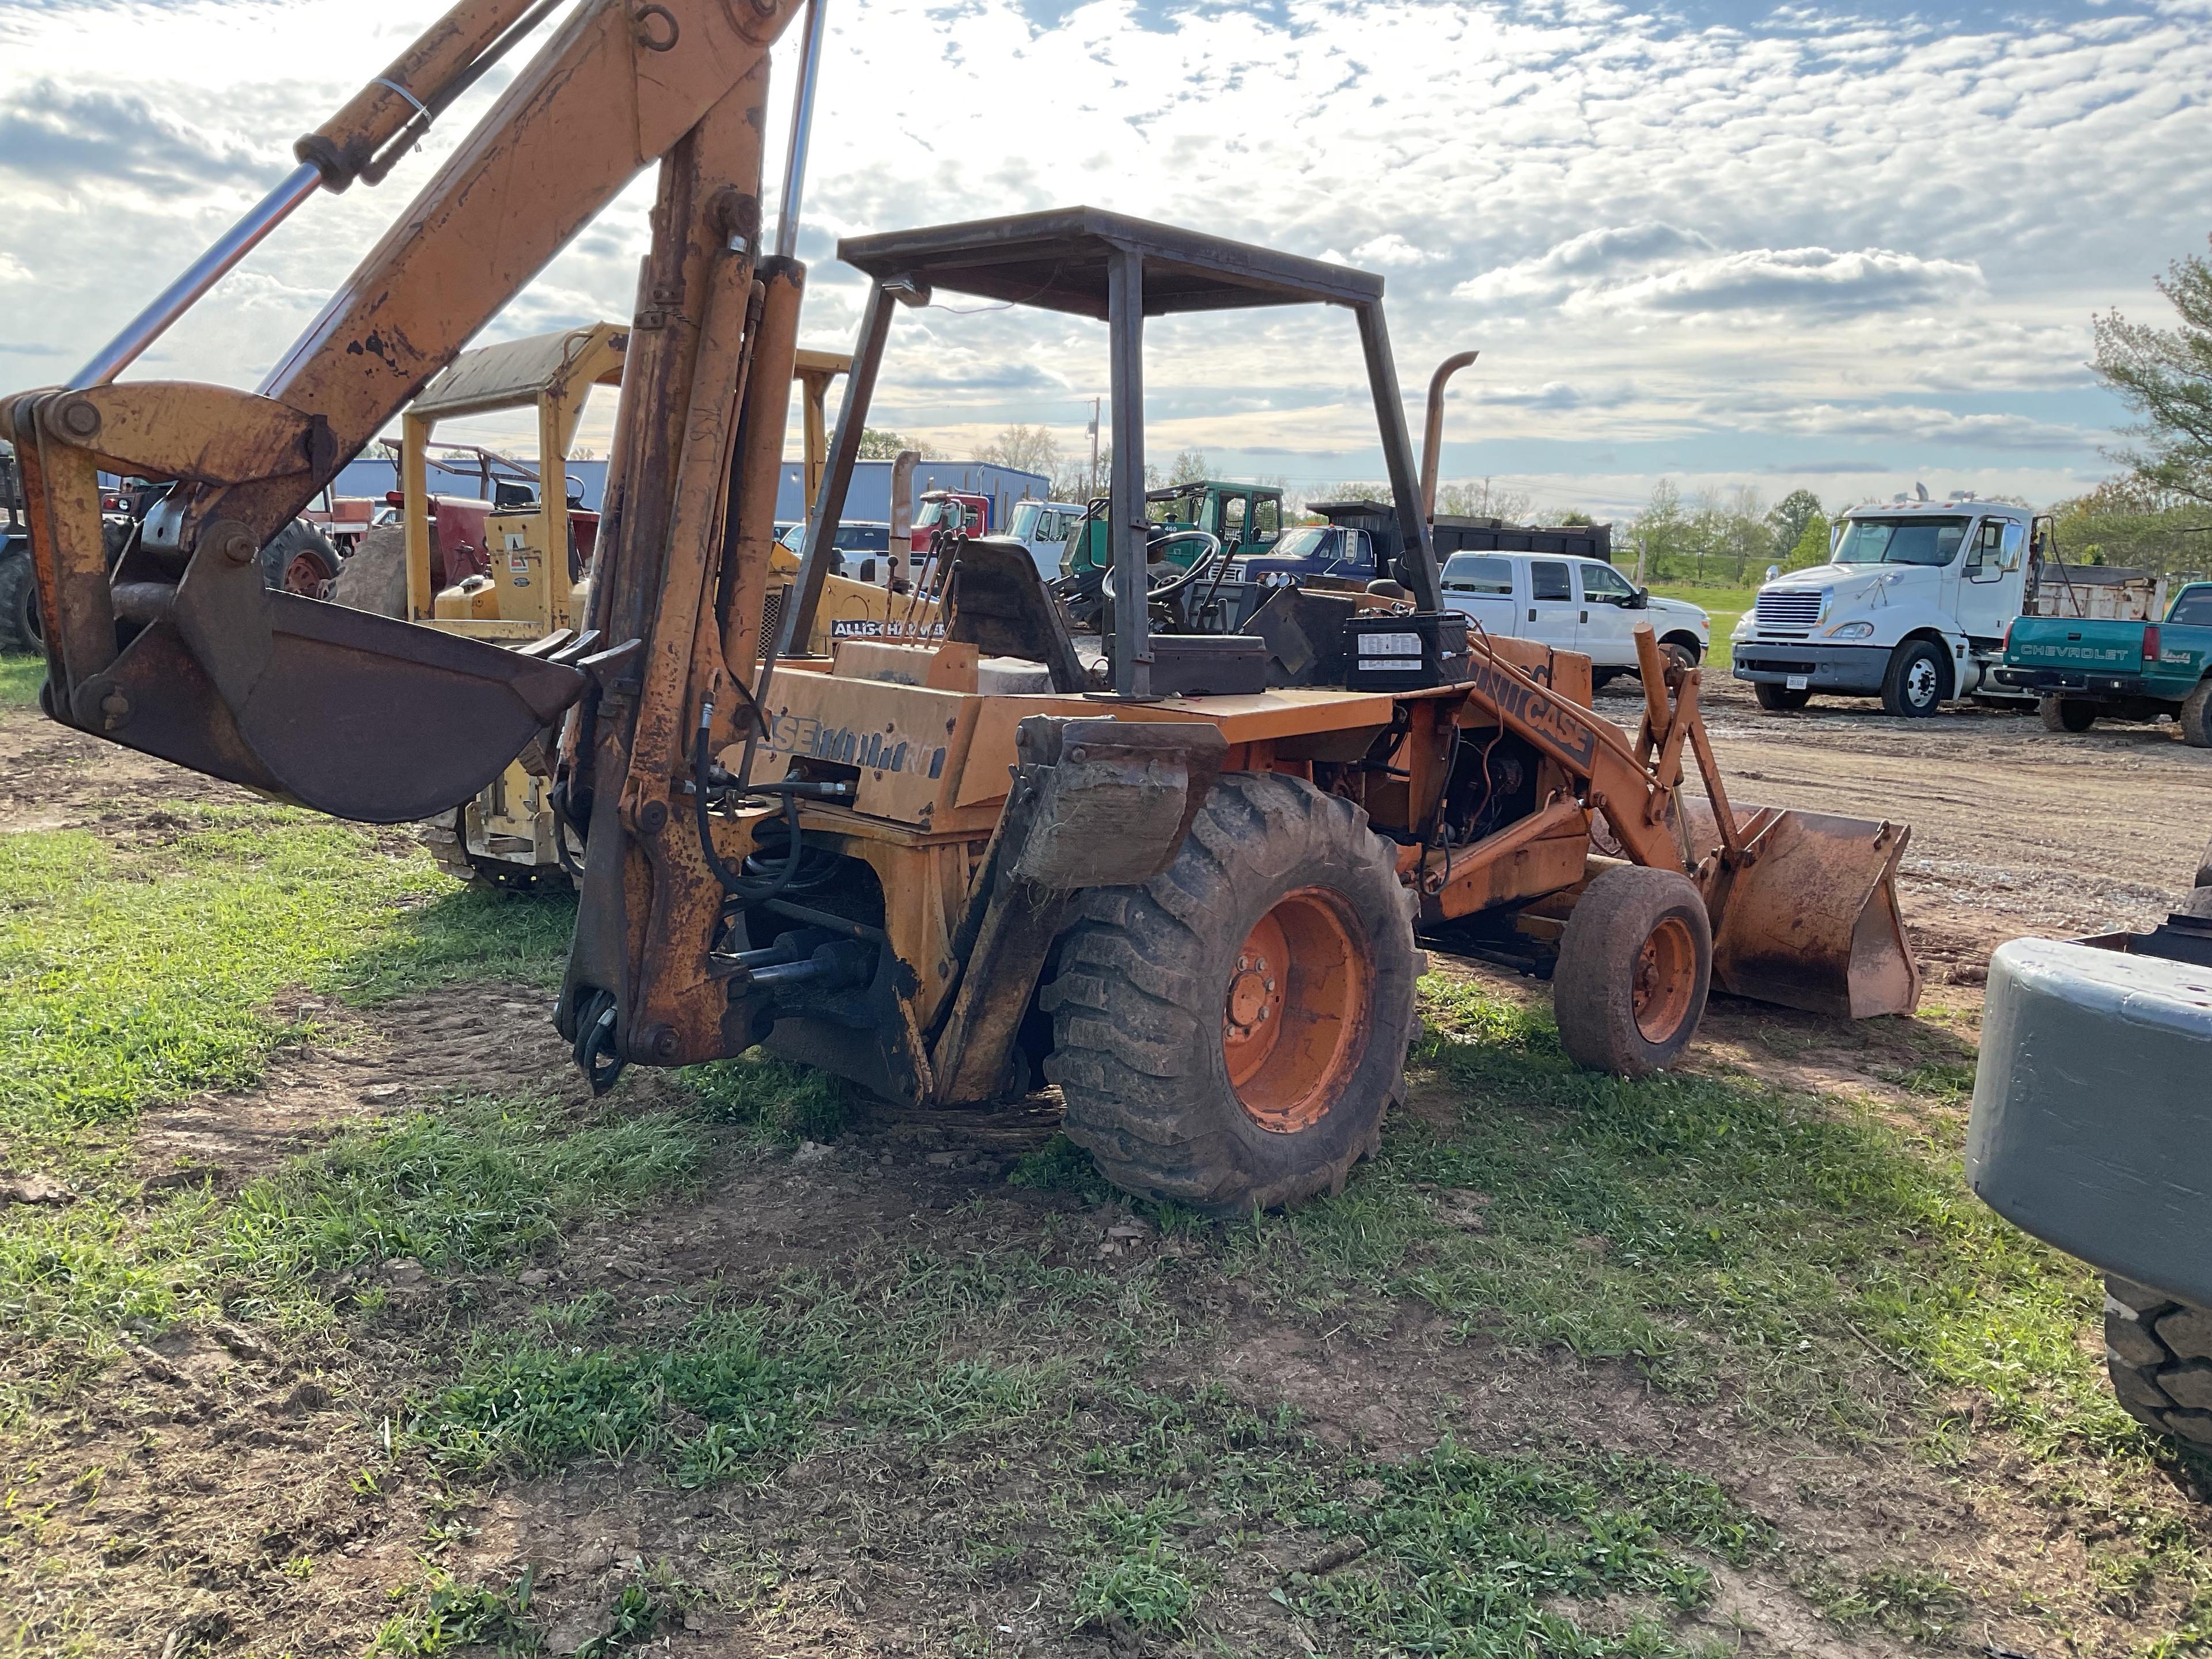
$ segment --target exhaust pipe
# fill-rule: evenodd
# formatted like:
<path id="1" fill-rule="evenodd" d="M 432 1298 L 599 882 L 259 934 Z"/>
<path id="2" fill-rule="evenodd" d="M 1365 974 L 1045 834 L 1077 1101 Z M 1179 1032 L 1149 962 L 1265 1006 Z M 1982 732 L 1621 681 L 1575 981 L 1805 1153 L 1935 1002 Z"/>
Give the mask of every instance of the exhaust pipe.
<path id="1" fill-rule="evenodd" d="M 1427 394 L 1420 486 L 1425 519 L 1434 520 L 1443 438 L 1443 400 L 1447 383 L 1456 372 L 1477 361 L 1479 350 L 1468 350 L 1451 356 L 1440 363 L 1431 378 Z"/>

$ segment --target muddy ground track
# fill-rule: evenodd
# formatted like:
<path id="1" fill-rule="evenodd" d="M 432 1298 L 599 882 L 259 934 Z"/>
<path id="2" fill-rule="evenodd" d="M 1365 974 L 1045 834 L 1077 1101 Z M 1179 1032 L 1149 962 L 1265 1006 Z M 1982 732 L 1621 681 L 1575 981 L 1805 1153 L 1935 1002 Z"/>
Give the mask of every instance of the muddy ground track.
<path id="1" fill-rule="evenodd" d="M 1215 1379 L 1260 1409 L 1287 1401 L 1325 1443 L 1398 1456 L 1433 1448 L 1443 1425 L 1475 1451 L 1524 1449 L 1553 1437 L 1646 1454 L 1711 1475 L 1802 1550 L 1843 1571 L 1903 1560 L 1936 1562 L 1975 1599 L 1976 1640 L 2047 1658 L 2047 1633 L 2013 1620 L 2011 1605 L 2066 1606 L 2081 1652 L 2117 1651 L 2146 1632 L 2087 1597 L 2084 1545 L 2021 1493 L 2038 1473 L 1985 1442 L 1974 1466 L 1943 1476 L 1905 1450 L 1843 1452 L 1747 1439 L 1728 1409 L 1655 1394 L 1629 1367 L 1504 1352 L 1409 1304 L 1361 1336 L 1260 1310 L 1211 1261 L 1212 1244 L 1161 1239 L 1118 1206 L 1006 1187 L 1006 1161 L 1050 1135 L 1050 1110 L 1037 1106 L 944 1118 L 880 1109 L 802 1165 L 724 1133 L 697 1199 L 568 1236 L 520 1278 L 382 1273 L 386 1308 L 332 1340 L 289 1352 L 232 1324 L 178 1328 L 129 1346 L 71 1423 L 46 1438 L 32 1498 L 81 1500 L 41 1540 L 43 1596 L 78 1599 L 112 1650 L 356 1652 L 390 1610 L 390 1587 L 419 1577 L 425 1538 L 443 1528 L 442 1562 L 459 1577 L 504 1583 L 532 1562 L 555 1642 L 579 1639 L 638 1560 L 776 1558 L 781 1588 L 747 1612 L 699 1607 L 670 1637 L 676 1652 L 812 1655 L 942 1653 L 956 1624 L 1013 1625 L 1024 1652 L 1134 1652 L 1126 1642 L 1039 1622 L 1020 1559 L 979 1571 L 957 1548 L 963 1504 L 1034 1495 L 1018 1467 L 1002 1461 L 957 1482 L 894 1449 L 811 1455 L 764 1484 L 681 1491 L 649 1469 L 583 1466 L 547 1479 L 364 1492 L 359 1474 L 423 1372 L 422 1338 L 601 1288 L 629 1300 L 757 1283 L 902 1243 L 958 1260 L 1017 1249 L 1149 1282 L 1194 1335 L 1164 1359 L 1162 1383 Z M 2057 738 L 2016 716 L 1893 721 L 1846 704 L 1776 721 L 1721 686 L 1709 698 L 1721 761 L 1739 799 L 1912 820 L 1903 903 L 1929 973 L 1932 1018 L 1857 1028 L 1723 999 L 1700 1040 L 1698 1061 L 1917 1110 L 1894 1078 L 1929 1057 L 1966 1057 L 1989 946 L 2021 931 L 2080 932 L 2150 921 L 2196 864 L 2212 758 L 2153 732 Z M 344 1126 L 395 1116 L 453 1089 L 587 1102 L 538 989 L 487 986 L 407 999 L 363 1015 L 295 994 L 272 1012 L 313 1018 L 328 1035 L 275 1055 L 262 1088 L 149 1113 L 137 1140 L 141 1170 L 159 1184 L 181 1168 L 228 1192 Z M 118 840 L 173 834 L 178 799 L 242 798 L 234 791 L 13 713 L 0 715 L 0 830 L 82 827 Z M 1705 1632 L 1746 1652 L 1889 1653 L 1887 1637 L 1838 1634 L 1776 1568 L 1725 1569 Z M 1223 1637 L 1257 1652 L 1293 1650 L 1260 1569 L 1240 1565 L 1206 1604 Z M 1288 1534 L 1237 1559 L 1298 1559 L 1328 1540 Z M 1516 997 L 1543 991 L 1468 962 L 1438 962 Z M 641 1105 L 665 1097 L 650 1074 L 627 1086 Z M 281 1570 L 302 1554 L 319 1564 L 304 1583 Z"/>

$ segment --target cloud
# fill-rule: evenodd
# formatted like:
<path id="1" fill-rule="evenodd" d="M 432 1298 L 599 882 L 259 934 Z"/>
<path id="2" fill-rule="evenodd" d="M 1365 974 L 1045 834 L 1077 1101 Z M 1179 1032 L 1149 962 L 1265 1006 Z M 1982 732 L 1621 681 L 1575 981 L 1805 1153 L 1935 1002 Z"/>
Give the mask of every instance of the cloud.
<path id="1" fill-rule="evenodd" d="M 1799 409 L 1774 411 L 1769 418 L 1778 428 L 1797 434 L 2061 452 L 2093 450 L 2104 434 L 2095 431 L 2002 412 L 1965 412 L 1928 406 L 1892 405 L 1841 407 L 1823 404 Z"/>
<path id="2" fill-rule="evenodd" d="M 1589 232 L 1556 245 L 1539 257 L 1485 272 L 1455 287 L 1453 298 L 1475 302 L 1518 301 L 1517 308 L 1556 307 L 1565 313 L 1633 313 L 1695 315 L 1724 312 L 1789 313 L 1812 317 L 1953 303 L 1987 288 L 1980 268 L 1972 262 L 1929 258 L 1880 248 L 1839 252 L 1821 246 L 1720 251 L 1705 235 L 1662 222 L 1646 222 Z"/>
<path id="3" fill-rule="evenodd" d="M 863 14 L 831 11 L 800 244 L 811 267 L 803 340 L 848 349 L 865 283 L 834 259 L 834 238 L 1081 202 L 1384 272 L 1401 382 L 1414 406 L 1429 367 L 1450 350 L 1481 347 L 1482 364 L 1455 386 L 1445 477 L 1522 474 L 1567 501 L 1641 498 L 1634 468 L 1779 480 L 1805 455 L 1870 465 L 1911 444 L 1994 466 L 1988 484 L 2045 498 L 2073 488 L 2115 410 L 2083 368 L 2094 313 L 2166 313 L 2148 279 L 2203 243 L 2212 160 L 2212 15 L 2199 0 L 2113 0 L 2014 14 L 1953 3 L 1903 18 L 1794 3 L 1747 26 L 1652 1 L 1287 1 L 1165 9 L 1146 0 L 959 0 L 956 33 L 942 0 L 872 0 Z M 82 361 L 284 170 L 290 137 L 433 21 L 443 0 L 365 9 L 345 0 L 0 0 L 0 218 L 17 271 L 0 274 L 8 337 Z M 1155 450 L 1322 456 L 1339 476 L 1380 476 L 1356 332 L 1343 313 L 1291 311 L 1155 322 L 1146 375 Z M 885 418 L 913 431 L 1042 422 L 1073 451 L 1107 374 L 1103 328 L 1061 317 L 901 315 L 878 398 Z M 449 114 L 383 189 L 319 196 L 163 342 L 160 373 L 239 383 L 271 360 L 489 104 L 489 82 Z M 539 275 L 484 336 L 488 340 L 629 311 L 645 242 L 649 173 Z M 788 100 L 770 103 L 770 214 Z"/>
<path id="4" fill-rule="evenodd" d="M 1477 385 L 1471 388 L 1477 400 L 1484 405 L 1501 405 L 1528 410 L 1572 410 L 1591 401 L 1589 393 L 1572 383 L 1554 380 L 1534 386 L 1494 386 Z"/>
<path id="5" fill-rule="evenodd" d="M 1875 476 L 1894 474 L 1899 470 L 1887 462 L 1860 459 L 1793 459 L 1771 463 L 1758 469 L 1764 476 L 1785 477 Z"/>
<path id="6" fill-rule="evenodd" d="M 1724 311 L 1789 312 L 1809 317 L 1882 311 L 1952 302 L 1967 298 L 1987 287 L 1980 269 L 1972 262 L 1932 259 L 1879 248 L 1839 252 L 1815 246 L 1785 249 L 1755 249 L 1693 261 L 1587 296 L 1588 303 L 1605 310 L 1703 313 Z"/>
<path id="7" fill-rule="evenodd" d="M 1349 263 L 1362 267 L 1406 268 L 1434 264 L 1449 257 L 1447 253 L 1420 248 L 1396 232 L 1389 232 L 1365 241 L 1352 250 Z"/>
<path id="8" fill-rule="evenodd" d="M 191 187 L 264 178 L 268 159 L 235 139 L 206 131 L 161 112 L 143 94 L 118 88 L 75 88 L 42 77 L 20 87 L 0 100 L 0 168 L 40 184 L 80 186 L 88 183 L 126 183 L 146 187 Z"/>
<path id="9" fill-rule="evenodd" d="M 1486 272 L 1454 288 L 1453 298 L 1480 301 L 1510 298 L 1558 302 L 1622 270 L 1642 271 L 1672 255 L 1710 251 L 1713 245 L 1700 234 L 1656 221 L 1589 231 L 1555 245 L 1539 257 Z"/>

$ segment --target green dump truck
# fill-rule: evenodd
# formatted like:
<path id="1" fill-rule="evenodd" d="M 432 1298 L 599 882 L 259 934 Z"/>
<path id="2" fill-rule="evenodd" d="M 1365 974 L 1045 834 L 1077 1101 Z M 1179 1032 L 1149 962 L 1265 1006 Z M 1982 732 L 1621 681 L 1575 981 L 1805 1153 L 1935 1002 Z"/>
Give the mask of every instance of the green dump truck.
<path id="1" fill-rule="evenodd" d="M 2181 588 L 2161 620 L 2145 622 L 2023 616 L 2014 621 L 2006 636 L 2002 664 L 1993 675 L 1999 685 L 2035 693 L 2045 725 L 2052 731 L 2085 732 L 2098 719 L 2147 721 L 2171 716 L 2193 747 L 2212 746 L 2212 582 L 2195 582 Z"/>

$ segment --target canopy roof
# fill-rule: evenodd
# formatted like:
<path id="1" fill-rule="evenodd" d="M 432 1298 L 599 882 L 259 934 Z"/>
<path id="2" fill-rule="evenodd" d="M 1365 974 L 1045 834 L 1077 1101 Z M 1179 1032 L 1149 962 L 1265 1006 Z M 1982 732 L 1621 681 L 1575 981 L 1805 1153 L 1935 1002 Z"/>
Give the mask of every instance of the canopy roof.
<path id="1" fill-rule="evenodd" d="M 838 258 L 879 281 L 908 277 L 929 288 L 1107 319 L 1109 309 L 1109 271 L 1117 252 L 1134 252 L 1143 261 L 1143 312 L 1147 315 L 1316 302 L 1354 305 L 1380 299 L 1383 279 L 1370 273 L 1088 207 L 1078 207 L 842 240 Z"/>

